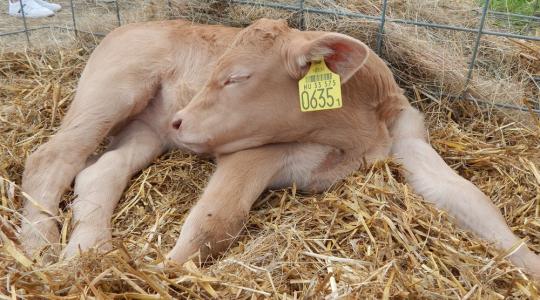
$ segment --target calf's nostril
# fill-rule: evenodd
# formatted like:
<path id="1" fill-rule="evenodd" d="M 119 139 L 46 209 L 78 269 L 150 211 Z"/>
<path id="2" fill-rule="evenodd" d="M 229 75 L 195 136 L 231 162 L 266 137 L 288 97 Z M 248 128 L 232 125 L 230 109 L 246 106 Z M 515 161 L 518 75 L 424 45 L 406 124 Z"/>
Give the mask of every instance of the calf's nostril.
<path id="1" fill-rule="evenodd" d="M 178 120 L 173 121 L 172 126 L 174 129 L 178 130 L 180 127 L 182 123 L 182 120 L 180 119 L 176 119 Z"/>

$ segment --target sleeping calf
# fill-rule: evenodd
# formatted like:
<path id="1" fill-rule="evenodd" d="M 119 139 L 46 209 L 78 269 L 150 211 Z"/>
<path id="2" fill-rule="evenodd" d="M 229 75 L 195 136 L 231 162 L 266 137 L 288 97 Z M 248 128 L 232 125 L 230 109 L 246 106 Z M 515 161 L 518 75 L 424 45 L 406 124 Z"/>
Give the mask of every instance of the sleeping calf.
<path id="1" fill-rule="evenodd" d="M 300 31 L 289 28 L 285 22 L 263 19 L 244 29 L 219 26 L 197 25 L 181 20 L 128 25 L 109 34 L 93 52 L 81 77 L 75 98 L 57 134 L 28 158 L 23 178 L 23 190 L 27 193 L 21 239 L 27 252 L 32 255 L 48 244 L 58 245 L 59 235 L 56 219 L 60 198 L 74 179 L 76 199 L 73 204 L 73 232 L 63 255 L 69 257 L 93 247 L 110 248 L 111 215 L 131 176 L 150 164 L 160 154 L 178 147 L 200 153 L 210 153 L 217 158 L 217 168 L 200 199 L 186 219 L 177 243 L 166 257 L 181 264 L 198 251 L 203 258 L 225 249 L 241 229 L 252 204 L 265 188 L 287 187 L 294 183 L 302 190 L 322 191 L 365 164 L 390 156 L 403 165 L 406 179 L 417 193 L 454 217 L 459 223 L 504 251 L 520 246 L 507 257 L 516 265 L 523 268 L 536 277 L 540 276 L 540 258 L 528 249 L 510 230 L 499 211 L 484 194 L 471 183 L 456 174 L 426 142 L 423 118 L 407 101 L 384 62 L 362 42 L 339 33 Z M 341 78 L 342 108 L 303 113 L 300 109 L 298 83 L 313 63 L 321 60 Z M 96 161 L 87 163 L 88 158 L 105 137 L 113 134 L 115 140 Z"/>

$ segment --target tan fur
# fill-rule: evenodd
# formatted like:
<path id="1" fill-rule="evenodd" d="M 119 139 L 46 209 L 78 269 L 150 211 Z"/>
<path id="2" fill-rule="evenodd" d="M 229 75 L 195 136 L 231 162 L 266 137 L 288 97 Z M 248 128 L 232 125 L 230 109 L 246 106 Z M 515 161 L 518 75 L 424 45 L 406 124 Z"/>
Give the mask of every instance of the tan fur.
<path id="1" fill-rule="evenodd" d="M 187 217 L 178 241 L 167 257 L 177 262 L 184 262 L 198 251 L 203 259 L 227 248 L 241 230 L 250 208 L 261 192 L 268 187 L 284 187 L 295 183 L 302 190 L 322 191 L 364 164 L 392 155 L 403 164 L 409 183 L 427 200 L 448 211 L 460 223 L 503 250 L 511 248 L 519 239 L 511 233 L 500 213 L 483 193 L 448 167 L 425 140 L 422 116 L 410 106 L 384 62 L 363 43 L 342 34 L 322 32 L 301 32 L 289 28 L 285 22 L 262 19 L 245 29 L 191 24 L 180 20 L 129 25 L 114 31 L 96 48 L 83 72 L 74 101 L 58 133 L 28 158 L 23 178 L 23 189 L 33 200 L 25 203 L 25 217 L 21 238 L 28 253 L 33 254 L 48 242 L 57 243 L 59 237 L 55 222 L 60 197 L 75 177 L 74 230 L 69 243 L 63 253 L 67 258 L 92 247 L 108 248 L 111 236 L 110 219 L 117 202 L 130 177 L 160 154 L 176 147 L 214 155 L 217 159 L 217 168 L 199 201 Z M 307 71 L 310 61 L 323 56 L 328 66 L 342 77 L 343 105 L 342 109 L 303 113 L 299 106 L 297 82 Z M 540 272 L 539 257 L 524 246 L 509 257 L 513 262 L 538 276 Z M 104 137 L 117 131 L 117 140 L 99 159 L 85 168 L 86 161 Z"/>

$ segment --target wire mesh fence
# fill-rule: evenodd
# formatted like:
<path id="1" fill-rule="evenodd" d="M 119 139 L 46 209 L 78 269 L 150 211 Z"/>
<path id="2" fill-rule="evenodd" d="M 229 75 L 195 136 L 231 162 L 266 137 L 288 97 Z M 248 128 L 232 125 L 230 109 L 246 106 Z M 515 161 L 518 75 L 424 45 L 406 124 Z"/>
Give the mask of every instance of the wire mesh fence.
<path id="1" fill-rule="evenodd" d="M 532 111 L 540 114 L 540 101 L 536 101 L 535 107 L 517 105 L 505 103 L 495 103 L 474 98 L 467 94 L 466 90 L 472 77 L 478 55 L 478 50 L 483 36 L 492 36 L 540 42 L 540 36 L 521 32 L 508 32 L 486 29 L 485 25 L 488 15 L 497 18 L 511 19 L 526 23 L 527 27 L 533 24 L 540 24 L 540 17 L 535 14 L 539 8 L 539 0 L 534 0 L 532 15 L 527 15 L 509 12 L 493 11 L 489 9 L 491 0 L 484 0 L 478 12 L 480 18 L 477 26 L 472 28 L 463 26 L 424 21 L 415 19 L 393 18 L 387 15 L 388 0 L 381 0 L 380 15 L 370 15 L 329 6 L 328 8 L 310 6 L 306 0 L 277 1 L 245 0 L 228 0 L 223 2 L 228 5 L 250 5 L 254 7 L 263 7 L 295 12 L 299 19 L 298 22 L 300 29 L 305 29 L 305 18 L 309 14 L 346 17 L 367 20 L 378 23 L 378 28 L 375 51 L 380 54 L 385 41 L 385 28 L 388 23 L 392 23 L 459 32 L 474 33 L 475 37 L 463 87 L 463 93 L 459 95 L 445 95 L 449 97 L 473 101 L 478 104 L 486 104 L 506 108 L 524 111 Z M 27 45 L 31 43 L 31 32 L 48 29 L 57 30 L 66 30 L 72 32 L 77 36 L 81 32 L 90 33 L 96 36 L 104 36 L 106 32 L 88 32 L 78 27 L 78 16 L 75 9 L 77 5 L 73 0 L 69 0 L 69 9 L 71 16 L 71 24 L 67 26 L 50 25 L 34 26 L 28 26 L 27 17 L 24 11 L 24 6 L 21 6 L 22 14 L 21 29 L 1 32 L 0 36 L 25 35 Z M 122 26 L 122 10 L 118 0 L 112 1 L 116 22 L 115 26 Z M 538 88 L 540 80 L 539 75 L 535 75 L 530 78 Z M 173 11 L 171 1 L 167 0 L 164 4 L 168 6 L 169 11 Z M 174 18 L 174 14 L 168 17 Z"/>

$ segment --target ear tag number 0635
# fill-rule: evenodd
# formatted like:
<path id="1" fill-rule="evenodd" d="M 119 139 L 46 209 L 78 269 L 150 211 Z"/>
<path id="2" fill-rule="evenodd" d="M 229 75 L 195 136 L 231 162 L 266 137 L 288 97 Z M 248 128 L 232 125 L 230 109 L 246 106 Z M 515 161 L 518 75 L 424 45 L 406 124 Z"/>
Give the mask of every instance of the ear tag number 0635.
<path id="1" fill-rule="evenodd" d="M 298 83 L 299 87 L 300 105 L 302 112 L 316 111 L 323 110 L 341 108 L 342 104 L 340 76 L 332 72 L 325 64 L 324 59 L 319 59 L 321 60 L 312 61 L 309 71 Z"/>

